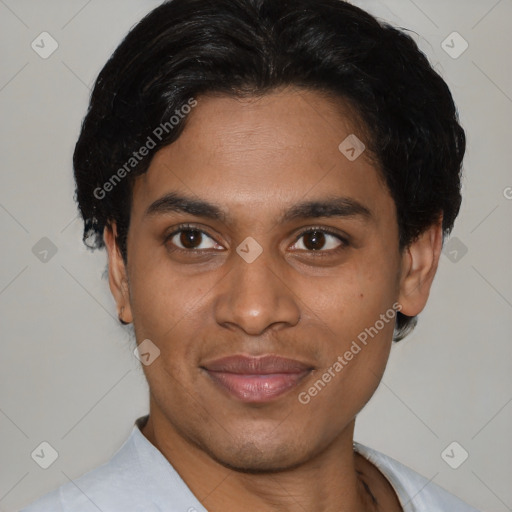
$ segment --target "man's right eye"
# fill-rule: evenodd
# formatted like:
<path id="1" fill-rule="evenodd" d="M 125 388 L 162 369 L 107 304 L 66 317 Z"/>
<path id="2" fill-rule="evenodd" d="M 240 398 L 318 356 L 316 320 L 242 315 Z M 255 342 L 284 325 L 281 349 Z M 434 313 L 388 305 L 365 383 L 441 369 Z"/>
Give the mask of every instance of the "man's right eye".
<path id="1" fill-rule="evenodd" d="M 224 248 L 216 243 L 207 233 L 192 226 L 184 225 L 185 226 L 180 226 L 171 233 L 165 238 L 165 245 L 170 243 L 179 250 L 187 252 L 213 249 L 218 250 Z"/>

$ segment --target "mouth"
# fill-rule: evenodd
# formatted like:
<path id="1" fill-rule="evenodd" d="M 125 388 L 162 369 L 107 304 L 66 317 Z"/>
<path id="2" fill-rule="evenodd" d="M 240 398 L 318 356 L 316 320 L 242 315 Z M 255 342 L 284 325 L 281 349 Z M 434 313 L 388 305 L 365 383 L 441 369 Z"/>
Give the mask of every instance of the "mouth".
<path id="1" fill-rule="evenodd" d="M 208 375 L 214 384 L 218 386 L 227 394 L 244 402 L 253 403 L 262 403 L 271 401 L 283 395 L 290 390 L 298 386 L 305 377 L 310 374 L 314 367 L 295 360 L 272 355 L 257 357 L 235 355 L 208 362 L 201 367 Z"/>

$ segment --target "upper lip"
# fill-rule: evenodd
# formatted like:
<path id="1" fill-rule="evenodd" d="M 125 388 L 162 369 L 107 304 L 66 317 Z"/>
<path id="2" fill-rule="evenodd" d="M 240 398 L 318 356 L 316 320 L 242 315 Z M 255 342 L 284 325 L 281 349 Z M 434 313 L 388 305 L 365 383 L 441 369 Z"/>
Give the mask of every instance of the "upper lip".
<path id="1" fill-rule="evenodd" d="M 284 374 L 301 373 L 306 371 L 313 370 L 312 366 L 293 359 L 286 358 L 275 355 L 258 356 L 258 357 L 242 355 L 233 355 L 207 362 L 201 366 L 210 371 L 252 375 Z"/>

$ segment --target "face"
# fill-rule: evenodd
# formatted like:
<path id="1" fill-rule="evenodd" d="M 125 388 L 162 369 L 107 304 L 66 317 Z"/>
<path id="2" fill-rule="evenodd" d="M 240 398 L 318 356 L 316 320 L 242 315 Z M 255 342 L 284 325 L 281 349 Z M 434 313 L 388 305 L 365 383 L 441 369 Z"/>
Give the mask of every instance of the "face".
<path id="1" fill-rule="evenodd" d="M 283 90 L 258 98 L 242 99 L 208 96 L 200 97 L 179 140 L 156 153 L 146 174 L 136 178 L 127 243 L 128 262 L 125 268 L 111 249 L 111 264 L 118 265 L 125 286 L 110 282 L 119 305 L 125 306 L 125 319 L 133 322 L 138 343 L 148 339 L 161 351 L 159 357 L 143 368 L 149 384 L 153 405 L 173 430 L 225 466 L 254 471 L 273 470 L 296 466 L 322 452 L 350 427 L 356 415 L 376 390 L 389 356 L 397 302 L 402 300 L 406 275 L 414 266 L 410 257 L 399 252 L 395 204 L 365 151 L 355 161 L 350 150 L 344 154 L 338 147 L 350 134 L 366 140 L 347 110 L 310 90 Z"/>

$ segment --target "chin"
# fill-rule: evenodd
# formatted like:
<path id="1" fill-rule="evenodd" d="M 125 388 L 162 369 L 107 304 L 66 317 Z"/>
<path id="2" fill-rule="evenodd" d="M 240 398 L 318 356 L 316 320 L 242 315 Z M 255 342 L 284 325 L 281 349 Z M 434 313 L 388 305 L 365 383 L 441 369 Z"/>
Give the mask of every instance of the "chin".
<path id="1" fill-rule="evenodd" d="M 311 457 L 311 454 L 307 453 L 303 444 L 298 443 L 297 445 L 292 444 L 288 441 L 282 439 L 281 444 L 249 441 L 233 441 L 227 446 L 222 447 L 217 444 L 215 448 L 208 446 L 202 448 L 214 460 L 218 463 L 227 468 L 238 472 L 254 474 L 263 473 L 277 473 L 291 470 L 299 466 Z"/>

